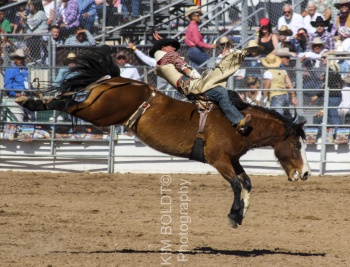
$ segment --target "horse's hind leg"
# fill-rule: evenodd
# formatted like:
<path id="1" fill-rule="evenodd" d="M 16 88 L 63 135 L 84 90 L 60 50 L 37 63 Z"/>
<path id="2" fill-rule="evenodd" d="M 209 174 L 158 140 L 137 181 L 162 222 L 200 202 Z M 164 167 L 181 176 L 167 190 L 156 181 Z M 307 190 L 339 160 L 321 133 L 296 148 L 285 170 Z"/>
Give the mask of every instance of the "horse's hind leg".
<path id="1" fill-rule="evenodd" d="M 243 211 L 243 217 L 244 217 L 249 207 L 250 203 L 250 192 L 252 187 L 250 178 L 249 177 L 246 173 L 243 168 L 238 161 L 237 163 L 233 164 L 233 167 L 240 180 L 243 187 L 241 195 L 243 202 L 244 206 Z"/>
<path id="2" fill-rule="evenodd" d="M 242 189 L 241 182 L 236 175 L 229 180 L 234 193 L 234 197 L 232 206 L 229 214 L 228 215 L 229 220 L 233 228 L 237 228 L 237 224 L 241 225 L 242 223 L 244 212 L 244 201 L 245 200 L 241 199 L 241 195 Z"/>

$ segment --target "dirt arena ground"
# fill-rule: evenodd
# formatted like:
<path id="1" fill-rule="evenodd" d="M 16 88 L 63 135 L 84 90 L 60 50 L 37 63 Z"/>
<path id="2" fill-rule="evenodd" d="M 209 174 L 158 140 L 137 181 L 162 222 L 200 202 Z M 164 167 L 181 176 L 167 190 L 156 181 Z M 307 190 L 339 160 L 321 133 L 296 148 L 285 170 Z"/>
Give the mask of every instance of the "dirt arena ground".
<path id="1" fill-rule="evenodd" d="M 226 218 L 232 202 L 232 192 L 228 184 L 218 175 L 192 175 L 182 174 L 169 176 L 142 174 L 91 174 L 87 173 L 73 174 L 0 172 L 0 266 L 162 266 L 342 266 L 349 266 L 350 258 L 350 176 L 320 177 L 314 176 L 305 182 L 288 182 L 286 177 L 264 176 L 252 176 L 253 188 L 250 208 L 242 225 L 235 229 L 230 228 Z"/>

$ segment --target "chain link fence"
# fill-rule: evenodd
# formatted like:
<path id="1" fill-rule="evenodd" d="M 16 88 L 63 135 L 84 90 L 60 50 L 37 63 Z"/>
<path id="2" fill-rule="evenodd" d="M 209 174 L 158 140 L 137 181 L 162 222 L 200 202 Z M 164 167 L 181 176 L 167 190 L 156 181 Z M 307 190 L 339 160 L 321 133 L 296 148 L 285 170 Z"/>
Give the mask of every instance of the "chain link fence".
<path id="1" fill-rule="evenodd" d="M 49 34 L 38 35 L 28 34 L 24 31 L 19 34 L 1 34 L 1 73 L 3 77 L 0 81 L 1 104 L 0 111 L 0 137 L 7 140 L 30 141 L 34 139 L 55 140 L 67 139 L 72 140 L 95 140 L 106 141 L 115 138 L 114 128 L 100 129 L 80 120 L 75 129 L 72 125 L 72 119 L 66 114 L 54 111 L 30 112 L 18 106 L 13 100 L 17 96 L 9 93 L 9 89 L 6 85 L 6 70 L 13 68 L 13 62 L 9 57 L 19 49 L 24 49 L 26 56 L 26 65 L 28 73 L 27 87 L 14 91 L 20 94 L 36 97 L 31 81 L 35 78 L 40 79 L 42 88 L 54 82 L 60 69 L 65 68 L 64 60 L 71 51 L 78 54 L 86 50 L 95 49 L 102 44 L 107 43 L 111 45 L 115 55 L 123 51 L 130 64 L 136 68 L 141 80 L 153 86 L 169 96 L 185 102 L 186 98 L 153 73 L 152 67 L 147 65 L 138 58 L 133 51 L 127 48 L 127 42 L 134 42 L 139 50 L 147 55 L 152 46 L 152 32 L 157 29 L 164 36 L 176 36 L 181 42 L 188 22 L 183 16 L 187 7 L 193 4 L 191 0 L 176 4 L 180 1 L 155 1 L 137 1 L 139 5 L 139 15 L 133 8 L 133 1 L 122 2 L 122 7 L 106 6 L 99 7 L 90 30 L 97 40 L 97 46 L 93 47 L 54 45 Z M 303 63 L 300 58 L 292 58 L 285 68 L 292 81 L 298 102 L 295 108 L 290 101 L 287 106 L 269 107 L 283 109 L 286 116 L 294 116 L 296 111 L 300 121 L 306 121 L 307 142 L 310 144 L 349 143 L 350 105 L 350 84 L 347 70 L 341 68 L 342 63 L 336 71 L 342 76 L 342 85 L 339 87 L 338 77 L 322 64 L 315 65 L 312 60 L 310 65 Z M 277 25 L 277 20 L 282 14 L 282 4 L 287 3 L 295 4 L 295 12 L 300 13 L 306 5 L 306 1 L 219 1 L 202 1 L 202 10 L 204 14 L 201 30 L 207 42 L 211 43 L 222 35 L 226 35 L 235 41 L 236 47 L 244 48 L 249 40 L 254 37 L 256 27 L 260 18 L 266 16 L 270 17 L 273 25 Z M 269 105 L 268 100 L 263 99 L 263 76 L 266 69 L 262 67 L 259 61 L 253 58 L 246 58 L 241 68 L 241 74 L 229 78 L 227 89 L 236 90 L 243 99 L 253 104 Z M 12 23 L 16 19 L 17 7 L 25 2 L 10 2 L 6 9 L 5 17 Z M 327 58 L 327 64 L 331 65 L 334 60 L 350 60 L 350 55 L 335 55 Z M 212 57 L 208 66 L 213 66 L 221 50 L 208 51 Z M 249 77 L 256 77 L 259 81 L 259 86 L 253 89 L 248 86 Z M 186 59 L 186 46 L 182 45 L 178 52 Z M 128 134 L 127 129 L 118 127 L 116 132 Z M 289 101 L 291 96 L 287 90 Z M 256 95 L 261 96 L 257 101 Z M 55 21 L 60 20 L 56 16 Z"/>

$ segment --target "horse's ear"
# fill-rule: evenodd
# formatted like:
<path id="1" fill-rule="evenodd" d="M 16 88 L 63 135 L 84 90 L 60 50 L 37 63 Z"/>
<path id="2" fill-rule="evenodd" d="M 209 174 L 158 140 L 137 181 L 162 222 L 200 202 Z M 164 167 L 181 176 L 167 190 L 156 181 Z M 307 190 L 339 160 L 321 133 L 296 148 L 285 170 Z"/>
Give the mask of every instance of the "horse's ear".
<path id="1" fill-rule="evenodd" d="M 292 128 L 292 132 L 298 132 L 298 130 L 303 129 L 304 125 L 305 125 L 306 121 L 303 122 L 294 124 Z"/>

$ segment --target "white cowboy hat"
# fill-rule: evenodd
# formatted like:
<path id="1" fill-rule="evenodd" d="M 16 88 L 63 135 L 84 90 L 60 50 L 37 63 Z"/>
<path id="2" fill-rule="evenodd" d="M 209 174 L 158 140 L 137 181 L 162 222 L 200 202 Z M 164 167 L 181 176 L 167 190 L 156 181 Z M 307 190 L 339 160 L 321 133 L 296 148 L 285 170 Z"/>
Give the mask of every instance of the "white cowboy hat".
<path id="1" fill-rule="evenodd" d="M 282 62 L 281 58 L 272 53 L 269 54 L 265 57 L 267 58 L 262 58 L 261 61 L 262 65 L 268 68 L 275 68 L 280 67 L 280 66 Z"/>
<path id="2" fill-rule="evenodd" d="M 246 49 L 256 47 L 261 51 L 264 50 L 264 47 L 260 46 L 256 40 L 250 40 L 248 43 L 247 47 L 246 48 Z"/>
<path id="3" fill-rule="evenodd" d="M 309 46 L 312 47 L 312 45 L 318 44 L 322 44 L 324 48 L 325 44 L 325 42 L 320 39 L 322 38 L 316 37 L 315 37 L 312 42 L 309 42 Z"/>
<path id="4" fill-rule="evenodd" d="M 25 55 L 23 50 L 21 49 L 17 49 L 15 52 L 10 54 L 10 59 L 17 58 L 15 57 L 19 58 L 17 57 L 21 58 L 25 58 Z"/>
<path id="5" fill-rule="evenodd" d="M 187 17 L 195 13 L 199 13 L 201 16 L 202 14 L 200 7 L 196 6 L 192 6 L 188 8 L 185 13 L 185 17 Z"/>
<path id="6" fill-rule="evenodd" d="M 75 58 L 76 58 L 76 54 L 72 52 L 71 51 L 63 61 L 64 64 L 67 65 Z"/>
<path id="7" fill-rule="evenodd" d="M 281 49 L 277 49 L 275 53 L 275 55 L 279 56 L 279 57 L 283 56 L 287 56 L 294 57 L 296 56 L 296 53 L 290 52 L 289 48 L 279 48 Z"/>
<path id="8" fill-rule="evenodd" d="M 350 3 L 350 0 L 339 0 L 339 2 L 335 4 L 334 5 L 335 8 L 340 9 L 340 5 L 346 4 Z"/>
<path id="9" fill-rule="evenodd" d="M 217 43 L 220 45 L 223 44 L 230 43 L 228 44 L 233 45 L 233 40 L 228 38 L 227 36 L 222 36 L 224 37 L 221 37 Z"/>

